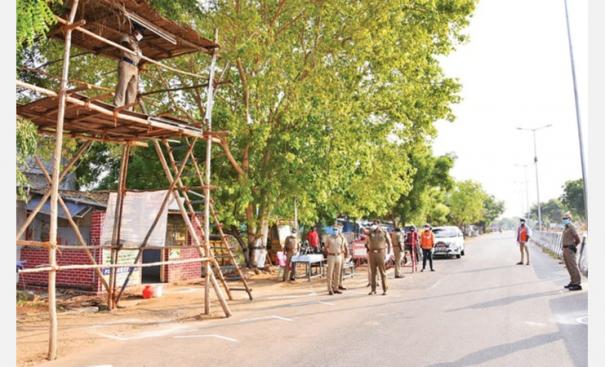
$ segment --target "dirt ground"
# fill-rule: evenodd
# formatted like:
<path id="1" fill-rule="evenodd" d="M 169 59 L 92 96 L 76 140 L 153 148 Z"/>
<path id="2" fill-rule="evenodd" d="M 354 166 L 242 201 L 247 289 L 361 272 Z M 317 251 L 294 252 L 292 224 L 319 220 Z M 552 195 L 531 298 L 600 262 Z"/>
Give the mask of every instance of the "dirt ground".
<path id="1" fill-rule="evenodd" d="M 224 318 L 220 305 L 213 295 L 210 316 L 203 315 L 203 280 L 170 284 L 163 284 L 163 296 L 159 298 L 144 299 L 141 294 L 143 286 L 131 287 L 120 302 L 120 307 L 112 312 L 104 311 L 105 299 L 100 296 L 79 295 L 75 292 L 61 293 L 58 297 L 59 359 L 75 351 L 98 346 L 122 335 L 129 335 L 138 330 L 148 330 L 151 325 L 169 324 L 185 325 L 189 321 Z M 47 354 L 49 326 L 48 308 L 44 293 L 40 293 L 34 301 L 18 302 L 16 313 L 17 319 L 17 366 L 33 366 L 45 360 Z M 246 277 L 255 299 L 290 294 L 300 290 L 321 292 L 325 290 L 325 278 L 315 278 L 310 282 L 305 279 L 298 279 L 295 283 L 277 281 L 277 272 L 273 270 L 256 274 L 252 271 L 246 271 Z M 245 291 L 232 291 L 233 300 L 228 302 L 234 315 L 239 311 L 249 311 L 262 306 L 263 302 L 249 301 Z M 362 282 L 366 279 L 365 265 L 357 268 L 355 278 Z M 230 287 L 243 288 L 241 282 L 229 282 Z"/>

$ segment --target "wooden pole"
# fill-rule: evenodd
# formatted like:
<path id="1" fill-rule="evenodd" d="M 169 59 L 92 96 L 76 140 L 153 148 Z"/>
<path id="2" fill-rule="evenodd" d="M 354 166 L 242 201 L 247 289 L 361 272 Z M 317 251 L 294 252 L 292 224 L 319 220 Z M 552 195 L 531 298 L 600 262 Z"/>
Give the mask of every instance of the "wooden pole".
<path id="1" fill-rule="evenodd" d="M 57 267 L 56 256 L 58 215 L 58 194 L 63 138 L 63 129 L 66 98 L 66 91 L 68 79 L 71 42 L 71 29 L 67 29 L 65 36 L 65 45 L 64 49 L 62 77 L 60 85 L 56 134 L 56 138 L 53 159 L 53 166 L 50 202 L 49 264 L 53 267 Z M 48 360 L 54 360 L 57 356 L 57 344 L 58 324 L 56 308 L 56 270 L 51 270 L 48 275 L 48 297 L 50 326 L 49 337 Z M 79 0 L 74 0 L 69 17 L 68 24 L 72 24 L 74 21 Z"/>
<path id="2" fill-rule="evenodd" d="M 207 140 L 206 153 L 206 186 L 204 192 L 204 225 L 205 235 L 206 255 L 209 256 L 210 252 L 210 188 L 209 188 L 211 176 L 211 158 L 212 138 Z M 217 49 L 213 50 L 213 51 L 209 74 L 209 80 L 207 94 L 207 101 L 205 118 L 206 126 L 206 131 L 212 131 L 212 114 L 214 91 L 214 78 L 217 56 Z M 205 289 L 204 312 L 208 315 L 210 311 L 209 308 L 209 282 L 205 282 Z M 210 267 L 207 262 L 205 265 L 205 272 L 207 277 L 210 271 Z M 218 30 L 215 30 L 214 42 L 218 42 Z"/>
<path id="3" fill-rule="evenodd" d="M 124 145 L 121 160 L 120 172 L 118 181 L 118 185 L 114 215 L 114 219 L 112 235 L 111 264 L 118 264 L 118 259 L 120 244 L 120 237 L 122 216 L 124 197 L 126 193 L 126 185 L 127 169 L 129 157 L 129 145 Z M 111 267 L 109 279 L 108 306 L 110 312 L 115 306 L 115 292 L 117 273 L 117 269 Z"/>
<path id="4" fill-rule="evenodd" d="M 19 273 L 31 273 L 47 271 L 59 271 L 72 270 L 91 269 L 110 268 L 114 268 L 123 267 L 123 264 L 78 264 L 74 265 L 50 266 L 45 267 L 31 268 L 27 269 L 19 270 Z M 150 263 L 128 265 L 140 268 L 147 267 L 162 265 L 177 264 L 182 264 L 200 262 L 205 262 L 212 261 L 211 258 L 203 257 L 190 259 L 174 260 L 163 261 Z"/>

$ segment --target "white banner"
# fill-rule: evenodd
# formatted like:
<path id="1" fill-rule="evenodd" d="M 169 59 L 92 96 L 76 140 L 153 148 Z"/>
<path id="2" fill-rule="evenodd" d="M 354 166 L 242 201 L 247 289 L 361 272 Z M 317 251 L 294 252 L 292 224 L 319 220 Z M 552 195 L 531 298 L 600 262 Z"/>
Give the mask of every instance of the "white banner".
<path id="1" fill-rule="evenodd" d="M 160 191 L 140 192 L 126 192 L 124 200 L 120 236 L 120 242 L 126 247 L 137 247 L 141 245 L 157 214 L 158 213 L 167 190 Z M 101 234 L 101 245 L 111 245 L 113 231 L 115 208 L 117 193 L 110 193 L 105 217 Z M 164 246 L 165 243 L 168 207 L 177 205 L 171 196 L 169 203 L 164 209 L 148 241 L 148 245 L 153 246 Z"/>

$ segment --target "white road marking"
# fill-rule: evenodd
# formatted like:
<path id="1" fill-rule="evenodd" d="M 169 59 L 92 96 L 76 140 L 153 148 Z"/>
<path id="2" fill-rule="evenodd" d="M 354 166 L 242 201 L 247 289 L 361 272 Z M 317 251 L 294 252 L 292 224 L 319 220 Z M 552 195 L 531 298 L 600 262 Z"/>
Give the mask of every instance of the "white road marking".
<path id="1" fill-rule="evenodd" d="M 316 296 L 317 294 L 316 292 L 312 292 L 308 294 L 299 295 L 295 295 L 279 296 L 270 296 L 266 298 L 268 299 L 274 299 L 278 300 L 285 299 L 300 298 Z"/>
<path id="2" fill-rule="evenodd" d="M 292 319 L 291 319 L 279 316 L 271 315 L 273 316 L 268 316 L 253 318 L 240 320 L 240 322 L 260 321 L 261 320 L 269 320 L 273 319 L 285 321 L 290 322 L 294 320 Z"/>
<path id="3" fill-rule="evenodd" d="M 297 303 L 289 304 L 290 307 L 294 307 L 307 305 L 316 304 L 320 304 L 332 306 L 335 304 L 333 303 L 319 300 L 317 301 L 312 301 Z"/>
<path id="4" fill-rule="evenodd" d="M 180 338 L 178 339 L 187 338 L 215 338 L 225 340 L 231 342 L 237 343 L 238 341 L 237 339 L 215 334 L 206 334 L 202 335 L 180 335 L 172 337 L 174 338 Z"/>
<path id="5" fill-rule="evenodd" d="M 178 325 L 169 328 L 165 328 L 165 329 L 139 333 L 132 336 L 123 336 L 94 332 L 98 335 L 110 339 L 121 341 L 125 341 L 165 336 L 177 332 L 191 329 L 190 327 L 186 327 Z"/>

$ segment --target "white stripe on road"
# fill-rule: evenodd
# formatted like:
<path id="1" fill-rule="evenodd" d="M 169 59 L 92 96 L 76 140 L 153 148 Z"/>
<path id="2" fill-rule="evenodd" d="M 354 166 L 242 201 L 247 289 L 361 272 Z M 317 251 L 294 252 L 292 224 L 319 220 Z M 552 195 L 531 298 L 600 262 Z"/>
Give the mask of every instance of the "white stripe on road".
<path id="1" fill-rule="evenodd" d="M 311 292 L 311 293 L 299 295 L 295 295 L 277 296 L 270 296 L 265 299 L 269 299 L 274 300 L 272 299 L 279 300 L 284 299 L 301 298 L 315 296 L 318 294 L 315 292 Z"/>
<path id="2" fill-rule="evenodd" d="M 333 303 L 319 300 L 317 301 L 312 301 L 297 303 L 289 304 L 290 307 L 294 307 L 308 305 L 316 304 L 320 304 L 332 306 L 335 304 Z"/>
<path id="3" fill-rule="evenodd" d="M 175 333 L 176 332 L 190 329 L 190 327 L 178 326 L 178 325 L 173 327 L 161 330 L 154 331 L 148 332 L 144 332 L 130 336 L 123 336 L 101 333 L 95 332 L 96 335 L 104 337 L 110 339 L 121 341 L 125 341 L 141 339 L 147 338 L 160 337 Z"/>
<path id="4" fill-rule="evenodd" d="M 220 339 L 231 342 L 237 343 L 238 341 L 237 339 L 215 334 L 206 334 L 202 335 L 182 335 L 172 337 L 174 338 L 180 338 L 178 339 L 187 338 L 215 338 Z"/>
<path id="5" fill-rule="evenodd" d="M 274 319 L 284 321 L 290 322 L 294 320 L 292 319 L 287 318 L 279 316 L 278 316 L 272 315 L 274 316 L 268 316 L 253 318 L 240 320 L 240 322 L 260 321 L 261 320 L 270 320 Z"/>

